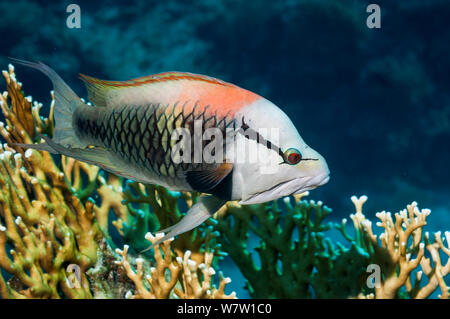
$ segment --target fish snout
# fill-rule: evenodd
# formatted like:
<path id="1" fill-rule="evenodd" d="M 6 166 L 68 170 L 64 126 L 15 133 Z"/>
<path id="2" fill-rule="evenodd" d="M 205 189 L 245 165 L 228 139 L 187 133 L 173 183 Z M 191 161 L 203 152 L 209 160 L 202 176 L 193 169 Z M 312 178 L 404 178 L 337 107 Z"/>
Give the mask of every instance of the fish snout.
<path id="1" fill-rule="evenodd" d="M 312 177 L 312 181 L 317 181 L 319 178 L 319 176 L 324 178 L 330 175 L 330 172 L 326 161 L 324 157 L 314 150 L 309 147 L 307 154 L 305 154 L 305 158 L 307 158 L 303 164 L 302 169 L 306 170 L 308 175 Z"/>
<path id="2" fill-rule="evenodd" d="M 330 177 L 330 172 L 328 171 L 316 176 L 309 181 L 310 185 L 313 186 L 317 187 L 321 186 L 325 184 L 329 181 Z"/>
<path id="3" fill-rule="evenodd" d="M 310 154 L 308 154 L 308 157 L 315 160 L 309 160 L 304 162 L 302 169 L 304 174 L 306 175 L 304 181 L 305 184 L 302 190 L 298 190 L 301 191 L 307 189 L 313 189 L 317 187 L 321 186 L 325 184 L 329 181 L 330 177 L 330 171 L 327 164 L 326 160 L 318 153 L 316 151 L 310 150 Z"/>

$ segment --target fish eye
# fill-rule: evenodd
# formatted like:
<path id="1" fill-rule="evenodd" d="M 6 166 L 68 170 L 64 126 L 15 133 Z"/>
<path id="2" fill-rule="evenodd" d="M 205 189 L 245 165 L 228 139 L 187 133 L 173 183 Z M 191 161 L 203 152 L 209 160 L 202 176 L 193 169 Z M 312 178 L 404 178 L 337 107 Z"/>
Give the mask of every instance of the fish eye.
<path id="1" fill-rule="evenodd" d="M 285 163 L 292 165 L 294 165 L 298 163 L 302 160 L 302 156 L 299 150 L 295 148 L 290 148 L 286 150 L 283 155 Z"/>

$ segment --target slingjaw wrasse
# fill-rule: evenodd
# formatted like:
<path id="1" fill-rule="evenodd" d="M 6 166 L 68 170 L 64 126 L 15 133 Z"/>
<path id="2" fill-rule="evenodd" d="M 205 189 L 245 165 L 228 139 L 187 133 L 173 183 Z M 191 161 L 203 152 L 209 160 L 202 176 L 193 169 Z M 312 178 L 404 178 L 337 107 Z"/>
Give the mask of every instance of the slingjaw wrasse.
<path id="1" fill-rule="evenodd" d="M 176 191 L 197 191 L 210 194 L 201 198 L 178 224 L 161 231 L 167 233 L 158 243 L 198 226 L 229 200 L 238 200 L 242 204 L 260 203 L 312 189 L 324 184 L 329 180 L 329 171 L 325 159 L 305 143 L 287 115 L 271 102 L 256 94 L 232 84 L 207 76 L 181 72 L 167 72 L 125 81 L 106 81 L 80 74 L 88 90 L 89 99 L 94 105 L 85 104 L 52 69 L 44 64 L 13 59 L 17 63 L 37 69 L 49 77 L 53 84 L 55 97 L 54 116 L 55 130 L 52 138 L 44 136 L 45 144 L 18 144 L 22 147 L 43 150 L 72 157 L 85 162 L 97 165 L 110 172 L 143 183 L 161 185 Z"/>

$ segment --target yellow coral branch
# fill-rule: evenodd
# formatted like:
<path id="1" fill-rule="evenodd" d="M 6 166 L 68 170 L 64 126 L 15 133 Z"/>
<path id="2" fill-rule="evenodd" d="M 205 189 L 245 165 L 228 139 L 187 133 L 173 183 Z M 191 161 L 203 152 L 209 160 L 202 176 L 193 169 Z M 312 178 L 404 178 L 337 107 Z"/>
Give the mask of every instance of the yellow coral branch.
<path id="1" fill-rule="evenodd" d="M 117 249 L 116 251 L 122 258 L 118 263 L 123 266 L 126 271 L 127 275 L 134 283 L 136 288 L 136 293 L 127 296 L 131 298 L 145 298 L 149 299 L 158 298 L 169 298 L 172 293 L 176 296 L 183 299 L 200 298 L 214 299 L 237 298 L 234 292 L 229 295 L 224 294 L 225 287 L 231 280 L 220 275 L 220 282 L 218 290 L 212 283 L 212 279 L 216 272 L 211 266 L 214 254 L 211 252 L 204 253 L 204 262 L 199 264 L 190 258 L 192 254 L 188 249 L 182 257 L 176 257 L 170 246 L 172 240 L 168 240 L 154 247 L 155 252 L 154 256 L 156 261 L 156 267 L 149 267 L 147 276 L 144 274 L 143 259 L 139 258 L 136 259 L 136 270 L 134 270 L 129 261 L 128 252 L 128 246 L 124 246 L 123 250 Z M 145 237 L 152 243 L 156 242 L 163 234 L 153 235 L 149 233 Z"/>
<path id="2" fill-rule="evenodd" d="M 76 163 L 62 171 L 48 152 L 41 152 L 31 149 L 24 152 L 22 148 L 6 146 L 0 148 L 0 221 L 5 221 L 0 230 L 0 267 L 13 276 L 7 283 L 0 277 L 0 291 L 3 298 L 61 298 L 59 287 L 68 298 L 85 298 L 92 297 L 84 271 L 95 262 L 98 246 L 96 242 L 102 235 L 94 219 L 92 202 L 82 203 L 73 191 L 78 185 L 71 184 L 71 176 L 79 176 L 82 170 L 91 181 L 98 172 L 98 168 Z M 0 103 L 7 125 L 0 123 L 0 133 L 9 144 L 18 143 L 33 143 L 33 137 L 44 131 L 51 132 L 51 120 L 40 118 L 39 111 L 41 105 L 35 102 L 32 107 L 31 98 L 24 98 L 21 91 L 21 84 L 15 79 L 14 68 L 10 66 L 8 72 L 2 72 L 7 82 L 8 92 L 0 96 Z M 75 289 L 68 284 L 68 276 L 65 264 L 76 264 L 81 270 L 80 274 L 81 288 Z M 7 254 L 6 249 L 7 245 L 13 247 Z"/>
<path id="3" fill-rule="evenodd" d="M 359 198 L 352 196 L 352 200 L 355 205 L 356 213 L 351 215 L 357 234 L 357 240 L 360 245 L 373 246 L 367 251 L 372 252 L 372 260 L 383 266 L 382 270 L 384 277 L 381 283 L 375 287 L 375 298 L 394 298 L 403 285 L 412 298 L 426 298 L 439 286 L 442 292 L 440 298 L 449 298 L 449 288 L 444 279 L 450 270 L 450 257 L 444 267 L 440 257 L 440 251 L 450 256 L 450 247 L 444 247 L 440 232 L 435 233 L 435 240 L 433 244 L 430 243 L 428 233 L 425 234 L 425 244 L 422 240 L 422 230 L 430 213 L 429 209 L 419 209 L 416 202 L 408 205 L 406 209 L 394 214 L 395 221 L 392 217 L 391 213 L 383 211 L 375 215 L 380 220 L 377 225 L 385 230 L 378 238 L 372 231 L 372 224 L 362 213 L 362 206 L 368 198 L 364 196 Z M 428 283 L 420 289 L 420 283 L 424 273 L 428 278 Z M 416 283 L 413 288 L 411 275 L 414 270 L 419 270 L 415 279 Z M 425 248 L 430 252 L 431 260 L 425 256 Z M 447 242 L 450 238 L 450 233 L 446 232 Z M 413 253 L 415 258 L 411 259 Z"/>

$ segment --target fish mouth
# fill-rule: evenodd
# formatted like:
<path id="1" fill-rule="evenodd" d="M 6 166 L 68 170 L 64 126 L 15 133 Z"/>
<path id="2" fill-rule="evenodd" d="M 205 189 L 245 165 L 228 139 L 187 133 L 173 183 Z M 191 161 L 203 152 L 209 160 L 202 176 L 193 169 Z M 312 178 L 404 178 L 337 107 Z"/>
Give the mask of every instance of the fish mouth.
<path id="1" fill-rule="evenodd" d="M 330 179 L 330 175 L 328 174 L 319 184 L 318 186 L 321 186 L 327 183 L 328 183 L 328 182 Z"/>
<path id="2" fill-rule="evenodd" d="M 305 187 L 310 188 L 307 190 L 313 189 L 317 187 L 319 187 L 327 183 L 330 179 L 330 174 L 331 173 L 327 172 L 316 176 L 312 178 L 308 181 L 308 185 Z M 301 188 L 294 193 L 297 194 L 301 192 L 304 192 L 305 190 L 302 191 L 302 188 Z"/>
<path id="3" fill-rule="evenodd" d="M 265 191 L 256 193 L 250 194 L 240 201 L 239 204 L 255 204 L 267 202 L 288 195 L 282 195 L 292 188 L 292 186 L 298 181 L 298 177 L 285 182 L 280 183 Z"/>
<path id="4" fill-rule="evenodd" d="M 299 194 L 323 185 L 327 183 L 330 179 L 329 172 L 312 177 L 308 176 L 297 178 L 292 179 L 288 181 L 278 184 L 267 190 L 263 192 L 251 194 L 244 199 L 243 199 L 238 203 L 243 204 L 255 204 L 262 203 L 288 196 L 295 194 Z"/>
<path id="5" fill-rule="evenodd" d="M 330 180 L 330 172 L 328 171 L 326 172 L 318 175 L 311 178 L 310 179 L 306 185 L 304 185 L 295 191 L 294 194 L 300 194 L 306 191 L 308 191 L 324 185 L 325 184 Z"/>

